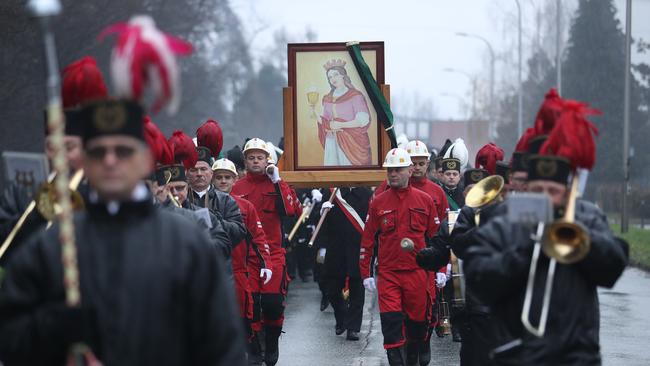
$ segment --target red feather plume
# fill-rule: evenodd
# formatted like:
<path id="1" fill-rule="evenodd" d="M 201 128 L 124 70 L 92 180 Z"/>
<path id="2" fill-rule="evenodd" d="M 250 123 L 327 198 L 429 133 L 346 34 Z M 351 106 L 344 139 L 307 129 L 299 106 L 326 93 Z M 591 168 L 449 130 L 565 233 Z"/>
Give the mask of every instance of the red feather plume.
<path id="1" fill-rule="evenodd" d="M 62 78 L 62 87 L 61 94 L 63 107 L 68 108 L 75 107 L 90 101 L 106 98 L 108 94 L 103 75 L 94 58 L 86 56 L 70 64 L 64 68 Z"/>
<path id="2" fill-rule="evenodd" d="M 206 121 L 203 125 L 198 128 L 196 133 L 197 139 L 197 145 L 202 146 L 207 148 L 211 151 L 212 157 L 217 158 L 223 147 L 223 133 L 221 128 L 218 122 L 211 119 Z"/>
<path id="3" fill-rule="evenodd" d="M 174 163 L 174 157 L 173 152 L 164 135 L 159 129 L 151 120 L 149 116 L 144 116 L 144 136 L 147 142 L 156 162 L 161 165 L 168 165 Z"/>
<path id="4" fill-rule="evenodd" d="M 537 135 L 548 135 L 553 129 L 562 110 L 562 100 L 556 90 L 553 87 L 545 96 L 545 98 L 536 116 L 534 128 Z"/>
<path id="5" fill-rule="evenodd" d="M 182 163 L 186 169 L 194 168 L 198 159 L 198 154 L 195 146 L 191 138 L 181 131 L 177 129 L 170 138 L 169 143 L 174 155 L 174 159 L 176 163 Z"/>
<path id="6" fill-rule="evenodd" d="M 535 129 L 531 127 L 526 130 L 519 140 L 515 148 L 516 153 L 517 152 L 524 152 L 528 151 L 529 143 L 530 139 L 536 136 L 535 131 Z"/>
<path id="7" fill-rule="evenodd" d="M 589 115 L 598 115 L 602 113 L 599 110 L 590 108 L 588 104 L 573 100 L 565 100 L 563 103 L 562 112 L 555 127 L 550 134 L 548 139 L 542 146 L 540 150 L 540 154 L 561 156 L 569 160 L 573 169 L 582 168 L 591 170 L 595 164 L 596 152 L 594 136 L 598 134 L 598 130 L 595 125 L 585 118 Z"/>
<path id="8" fill-rule="evenodd" d="M 496 172 L 496 165 L 497 161 L 502 161 L 504 157 L 504 151 L 494 143 L 488 143 L 479 150 L 476 156 L 475 163 L 475 167 L 484 169 L 488 171 L 493 176 Z"/>

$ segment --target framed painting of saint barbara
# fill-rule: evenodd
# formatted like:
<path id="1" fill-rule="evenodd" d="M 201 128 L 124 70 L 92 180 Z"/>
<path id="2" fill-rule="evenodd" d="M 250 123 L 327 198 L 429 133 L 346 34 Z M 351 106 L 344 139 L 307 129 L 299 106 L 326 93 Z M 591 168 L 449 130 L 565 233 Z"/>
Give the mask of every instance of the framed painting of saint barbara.
<path id="1" fill-rule="evenodd" d="M 367 170 L 380 169 L 383 158 L 381 145 L 383 132 L 375 110 L 353 61 L 344 43 L 314 43 L 310 44 L 288 44 L 288 83 L 292 91 L 293 167 L 295 171 L 344 170 Z M 362 55 L 377 83 L 382 86 L 384 82 L 384 53 L 383 42 L 365 42 L 360 44 Z"/>

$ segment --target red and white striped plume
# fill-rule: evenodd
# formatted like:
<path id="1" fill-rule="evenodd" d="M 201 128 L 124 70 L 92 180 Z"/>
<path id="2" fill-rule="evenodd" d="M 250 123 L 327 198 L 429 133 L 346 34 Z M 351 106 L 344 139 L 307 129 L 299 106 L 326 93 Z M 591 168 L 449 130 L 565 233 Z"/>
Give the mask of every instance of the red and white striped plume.
<path id="1" fill-rule="evenodd" d="M 493 143 L 488 143 L 481 148 L 478 152 L 475 159 L 475 167 L 484 169 L 488 171 L 492 175 L 496 174 L 496 165 L 497 161 L 502 161 L 504 157 L 504 152 L 502 148 Z"/>
<path id="2" fill-rule="evenodd" d="M 141 15 L 132 17 L 128 23 L 116 23 L 104 29 L 99 36 L 100 40 L 109 35 L 117 34 L 117 42 L 112 52 L 111 63 L 111 75 L 117 96 L 141 101 L 145 89 L 148 84 L 152 87 L 155 100 L 151 110 L 155 113 L 167 105 L 168 113 L 172 114 L 176 112 L 180 103 L 180 72 L 176 60 L 176 55 L 189 55 L 192 51 L 192 47 L 189 43 L 164 33 L 157 28 L 152 18 L 148 16 Z"/>

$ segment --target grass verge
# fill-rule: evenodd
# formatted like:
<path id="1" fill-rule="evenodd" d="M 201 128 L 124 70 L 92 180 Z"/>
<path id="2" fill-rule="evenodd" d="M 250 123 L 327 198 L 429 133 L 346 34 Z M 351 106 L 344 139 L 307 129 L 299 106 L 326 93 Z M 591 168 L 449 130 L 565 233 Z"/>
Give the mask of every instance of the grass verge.
<path id="1" fill-rule="evenodd" d="M 630 264 L 650 271 L 650 230 L 630 227 L 629 231 L 625 234 L 621 234 L 620 229 L 620 225 L 614 223 L 611 227 L 612 231 L 617 235 L 625 239 L 628 243 L 630 247 Z"/>

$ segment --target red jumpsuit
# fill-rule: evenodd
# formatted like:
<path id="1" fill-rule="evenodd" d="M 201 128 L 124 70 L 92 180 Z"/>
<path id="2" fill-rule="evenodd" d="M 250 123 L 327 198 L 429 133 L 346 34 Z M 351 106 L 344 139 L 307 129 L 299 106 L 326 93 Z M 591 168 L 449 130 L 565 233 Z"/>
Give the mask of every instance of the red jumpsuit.
<path id="1" fill-rule="evenodd" d="M 265 175 L 249 174 L 235 183 L 231 194 L 249 200 L 254 206 L 258 214 L 270 248 L 272 267 L 270 268 L 273 273 L 271 281 L 263 286 L 263 279 L 259 278 L 259 268 L 250 268 L 251 274 L 257 271 L 258 275 L 248 278 L 252 293 L 262 293 L 261 303 L 262 311 L 261 319 L 265 325 L 281 327 L 284 319 L 284 298 L 287 290 L 288 278 L 286 274 L 285 251 L 282 247 L 282 237 L 280 215 L 293 216 L 301 214 L 301 207 L 294 191 L 282 180 L 275 184 Z"/>
<path id="2" fill-rule="evenodd" d="M 418 189 L 428 194 L 433 200 L 436 207 L 437 217 L 436 221 L 438 225 L 436 228 L 436 233 L 441 222 L 447 218 L 447 212 L 449 208 L 447 198 L 442 188 L 425 177 L 417 178 L 411 177 L 409 184 L 413 187 Z M 431 274 L 429 282 L 429 288 L 432 304 L 436 298 L 436 276 Z M 384 181 L 375 191 L 375 196 L 386 191 L 388 188 L 387 181 Z M 446 266 L 444 266 L 437 272 L 446 273 Z M 435 316 L 431 319 L 435 322 L 430 326 L 434 327 L 437 320 Z"/>
<path id="3" fill-rule="evenodd" d="M 241 316 L 249 322 L 253 321 L 253 301 L 249 277 L 254 278 L 259 277 L 259 267 L 267 268 L 271 267 L 269 246 L 258 215 L 252 203 L 240 197 L 232 195 L 238 205 L 241 213 L 243 222 L 247 229 L 247 234 L 245 239 L 235 247 L 232 253 L 232 265 L 235 284 L 235 289 Z M 256 264 L 254 268 L 255 272 L 248 272 L 250 262 Z M 253 330 L 259 331 L 259 326 L 253 325 Z"/>
<path id="4" fill-rule="evenodd" d="M 425 236 L 431 238 L 436 232 L 438 226 L 436 209 L 432 199 L 428 194 L 410 186 L 400 189 L 391 189 L 375 197 L 370 206 L 367 220 L 362 238 L 360 253 L 360 270 L 362 279 L 370 277 L 370 268 L 375 236 L 379 232 L 377 287 L 384 345 L 386 349 L 400 347 L 405 343 L 404 328 L 406 329 L 406 339 L 413 341 L 420 341 L 426 338 L 430 305 L 430 297 L 428 293 L 428 273 L 417 265 L 415 258 L 417 252 L 425 247 Z M 402 250 L 400 243 L 403 238 L 410 238 L 414 243 L 414 250 L 410 252 Z"/>

